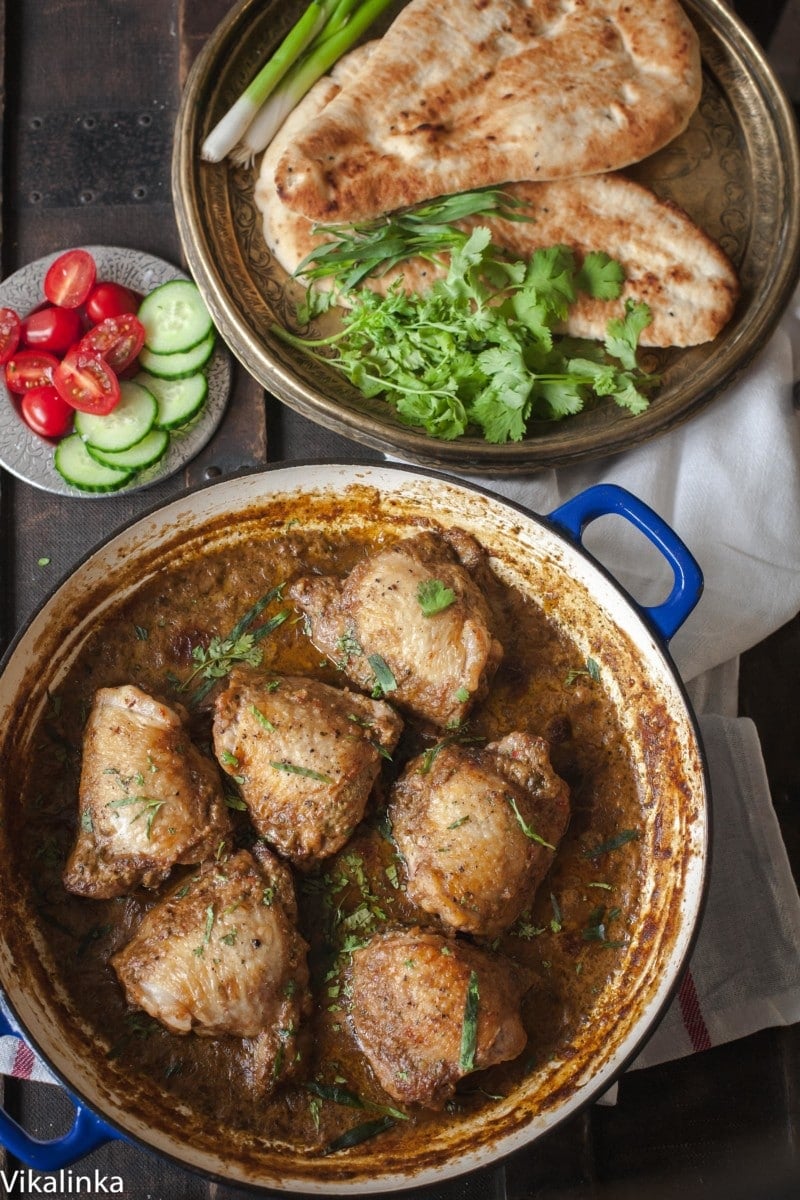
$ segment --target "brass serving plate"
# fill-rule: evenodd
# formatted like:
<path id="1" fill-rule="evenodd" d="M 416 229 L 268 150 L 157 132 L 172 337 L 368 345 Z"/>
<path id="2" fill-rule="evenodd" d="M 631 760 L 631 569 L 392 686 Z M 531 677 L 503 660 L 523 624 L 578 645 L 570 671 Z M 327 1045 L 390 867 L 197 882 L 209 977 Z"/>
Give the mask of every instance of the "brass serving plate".
<path id="1" fill-rule="evenodd" d="M 793 112 L 767 61 L 750 34 L 720 0 L 683 0 L 700 38 L 705 76 L 701 102 L 686 131 L 667 147 L 630 172 L 661 195 L 676 201 L 726 250 L 741 277 L 742 297 L 733 319 L 714 343 L 691 349 L 647 352 L 642 365 L 662 373 L 662 383 L 646 413 L 633 417 L 610 402 L 558 423 L 536 423 L 523 441 L 495 447 L 475 437 L 445 443 L 400 423 L 384 401 L 365 399 L 336 372 L 283 344 L 269 328 L 275 322 L 294 327 L 294 304 L 302 293 L 274 261 L 262 238 L 260 218 L 253 199 L 254 171 L 201 162 L 200 146 L 207 133 L 248 82 L 302 10 L 298 0 L 240 0 L 210 38 L 189 73 L 176 125 L 172 185 L 179 230 L 188 264 L 225 341 L 244 366 L 274 396 L 308 418 L 364 445 L 421 464 L 492 475 L 519 474 L 612 454 L 642 443 L 686 421 L 731 384 L 760 350 L 779 319 L 800 272 L 800 151 Z"/>

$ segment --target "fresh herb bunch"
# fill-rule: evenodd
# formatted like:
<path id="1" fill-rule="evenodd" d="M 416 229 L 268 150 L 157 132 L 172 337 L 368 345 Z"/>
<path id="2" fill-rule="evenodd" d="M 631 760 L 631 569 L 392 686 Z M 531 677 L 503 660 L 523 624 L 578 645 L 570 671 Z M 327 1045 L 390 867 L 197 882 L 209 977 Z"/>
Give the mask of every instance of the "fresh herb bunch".
<path id="1" fill-rule="evenodd" d="M 385 273 L 409 258 L 422 258 L 433 263 L 443 253 L 450 253 L 466 244 L 469 234 L 455 226 L 455 222 L 491 213 L 496 217 L 514 221 L 530 221 L 525 202 L 499 189 L 484 189 L 443 197 L 405 211 L 353 225 L 337 224 L 315 226 L 315 233 L 329 239 L 310 252 L 298 265 L 294 273 L 310 283 L 333 276 L 339 291 L 347 293 L 358 286 L 368 275 Z"/>
<path id="2" fill-rule="evenodd" d="M 588 253 L 580 267 L 571 249 L 560 245 L 537 250 L 528 262 L 507 260 L 492 242 L 489 229 L 480 225 L 467 234 L 455 229 L 447 249 L 450 259 L 447 277 L 436 281 L 426 294 L 406 294 L 400 278 L 383 297 L 365 288 L 346 290 L 343 284 L 356 270 L 351 255 L 336 265 L 333 252 L 323 261 L 335 291 L 323 294 L 310 286 L 304 320 L 325 310 L 336 296 L 347 306 L 340 331 L 320 339 L 302 337 L 276 327 L 280 337 L 339 369 L 366 397 L 384 396 L 404 424 L 423 427 L 430 436 L 451 441 L 477 428 L 491 444 L 522 440 L 531 421 L 554 421 L 576 414 L 596 398 L 609 397 L 636 415 L 648 407 L 647 391 L 658 379 L 640 371 L 635 358 L 639 335 L 651 319 L 647 305 L 627 300 L 621 317 L 609 320 L 604 343 L 554 334 L 580 291 L 607 301 L 620 297 L 624 275 L 620 265 L 601 252 Z"/>

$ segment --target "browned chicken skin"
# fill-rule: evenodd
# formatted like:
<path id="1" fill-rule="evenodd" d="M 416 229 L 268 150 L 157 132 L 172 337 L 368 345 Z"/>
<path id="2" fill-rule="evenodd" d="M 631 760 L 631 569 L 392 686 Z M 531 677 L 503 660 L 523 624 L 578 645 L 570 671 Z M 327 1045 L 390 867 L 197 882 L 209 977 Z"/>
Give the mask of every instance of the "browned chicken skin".
<path id="1" fill-rule="evenodd" d="M 261 851 L 258 862 L 248 851 L 239 851 L 226 861 L 205 863 L 196 875 L 174 886 L 145 916 L 131 941 L 110 960 L 130 1004 L 145 1010 L 174 1034 L 253 1039 L 253 1076 L 259 1091 L 267 1091 L 296 1070 L 298 1034 L 302 1020 L 311 1012 L 306 959 L 307 945 L 294 926 L 296 911 L 293 886 L 288 868 L 267 852 Z"/>
<path id="2" fill-rule="evenodd" d="M 351 1022 L 355 1036 L 382 1088 L 397 1101 L 441 1109 L 465 1074 L 517 1057 L 527 1043 L 518 1008 L 528 985 L 510 961 L 459 940 L 416 929 L 378 934 L 352 956 Z M 465 1059 L 462 1040 L 470 1020 L 466 1014 L 469 991 L 474 1005 L 475 1046 L 472 1063 Z"/>
<path id="3" fill-rule="evenodd" d="M 300 866 L 309 866 L 335 852 L 345 843 L 364 814 L 367 799 L 379 773 L 384 755 L 392 751 L 402 731 L 402 719 L 385 703 L 302 676 L 275 675 L 241 669 L 232 673 L 229 684 L 216 701 L 213 731 L 215 752 L 224 770 L 236 778 L 256 829 L 278 852 Z"/>
<path id="4" fill-rule="evenodd" d="M 493 634 L 491 614 L 484 595 L 471 574 L 486 556 L 476 542 L 461 530 L 441 533 L 425 532 L 396 543 L 360 561 L 345 579 L 320 576 L 299 577 L 290 587 L 288 593 L 309 620 L 313 642 L 362 690 L 371 691 L 378 685 L 391 703 L 440 727 L 462 723 L 473 704 L 484 696 L 502 656 L 502 647 Z M 419 592 L 438 586 L 453 594 L 445 606 L 427 616 Z"/>
<path id="5" fill-rule="evenodd" d="M 528 906 L 550 865 L 569 818 L 569 787 L 551 768 L 548 744 L 543 739 L 516 732 L 482 748 L 448 743 L 411 761 L 392 790 L 389 812 L 394 838 L 408 870 L 407 896 L 454 930 L 493 937 L 507 929 Z"/>
<path id="6" fill-rule="evenodd" d="M 175 864 L 195 864 L 213 856 L 230 827 L 219 774 L 214 763 L 200 753 L 190 740 L 181 714 L 132 685 L 98 690 L 85 728 L 79 796 L 79 833 L 64 872 L 64 887 L 75 893 L 96 899 L 118 897 L 139 885 L 157 887 Z"/>

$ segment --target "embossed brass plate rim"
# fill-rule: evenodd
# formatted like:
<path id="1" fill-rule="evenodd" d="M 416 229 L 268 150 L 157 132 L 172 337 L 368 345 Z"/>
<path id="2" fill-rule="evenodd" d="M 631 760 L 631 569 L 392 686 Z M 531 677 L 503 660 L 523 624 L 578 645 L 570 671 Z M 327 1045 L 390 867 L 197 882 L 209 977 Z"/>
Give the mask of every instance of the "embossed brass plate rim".
<path id="1" fill-rule="evenodd" d="M 475 437 L 444 443 L 399 423 L 384 402 L 365 399 L 335 372 L 286 347 L 271 331 L 271 324 L 291 322 L 293 290 L 284 272 L 273 262 L 261 236 L 259 216 L 253 202 L 253 172 L 201 162 L 199 148 L 206 133 L 256 71 L 263 57 L 289 27 L 300 5 L 269 0 L 244 0 L 234 7 L 203 48 L 188 77 L 177 121 L 172 168 L 172 185 L 179 230 L 187 262 L 228 345 L 250 373 L 279 400 L 315 422 L 361 444 L 420 464 L 490 475 L 521 474 L 613 454 L 645 442 L 687 421 L 739 378 L 773 331 L 800 275 L 800 152 L 793 111 L 759 46 L 721 0 L 683 0 L 701 39 L 704 69 L 703 98 L 685 134 L 630 173 L 679 204 L 728 251 L 740 275 L 743 295 L 733 319 L 713 344 L 652 354 L 648 365 L 662 372 L 662 384 L 648 411 L 634 418 L 610 403 L 561 422 L 536 426 L 522 442 L 494 447 Z"/>

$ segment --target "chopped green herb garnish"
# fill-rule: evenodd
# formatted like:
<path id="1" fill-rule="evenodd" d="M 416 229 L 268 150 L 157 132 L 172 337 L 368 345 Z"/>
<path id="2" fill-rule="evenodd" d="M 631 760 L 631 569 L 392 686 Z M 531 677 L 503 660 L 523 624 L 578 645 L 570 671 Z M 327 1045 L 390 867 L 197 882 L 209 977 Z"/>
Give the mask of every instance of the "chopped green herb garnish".
<path id="1" fill-rule="evenodd" d="M 347 631 L 337 639 L 336 648 L 341 654 L 342 658 L 340 665 L 345 667 L 350 658 L 357 657 L 363 654 L 363 649 L 360 644 L 353 631 Z"/>
<path id="2" fill-rule="evenodd" d="M 331 777 L 323 773 L 318 772 L 312 769 L 285 762 L 271 761 L 270 766 L 277 770 L 313 779 L 317 781 L 332 784 L 334 781 Z"/>
<path id="3" fill-rule="evenodd" d="M 455 602 L 455 592 L 450 588 L 445 586 L 440 580 L 432 578 L 421 582 L 418 586 L 417 593 L 417 598 L 424 616 L 432 616 L 444 610 Z"/>
<path id="4" fill-rule="evenodd" d="M 203 938 L 201 945 L 195 948 L 193 953 L 197 956 L 203 955 L 206 945 L 209 943 L 215 918 L 214 915 L 213 906 L 209 905 L 206 909 L 205 916 L 205 924 Z"/>
<path id="5" fill-rule="evenodd" d="M 374 699 L 397 690 L 397 682 L 391 670 L 381 655 L 377 654 L 368 655 L 368 661 L 373 671 L 375 678 L 375 686 L 372 694 Z"/>
<path id="6" fill-rule="evenodd" d="M 226 806 L 232 810 L 241 811 L 247 811 L 247 805 L 241 797 L 231 792 L 226 792 L 224 797 Z"/>
<path id="7" fill-rule="evenodd" d="M 134 822 L 146 815 L 146 830 L 147 838 L 150 839 L 155 817 L 167 801 L 142 795 L 126 795 L 118 800 L 109 802 L 107 807 L 114 809 L 119 809 L 135 805 L 140 805 L 140 810 L 133 818 Z M 136 782 L 144 780 L 138 775 Z"/>
<path id="8" fill-rule="evenodd" d="M 338 1085 L 327 1085 L 313 1081 L 304 1084 L 306 1090 L 322 1099 L 327 1100 L 348 1107 L 363 1109 L 368 1108 L 391 1116 L 400 1120 L 407 1120 L 408 1116 L 400 1110 L 390 1106 L 381 1105 L 364 1099 L 344 1086 Z"/>
<path id="9" fill-rule="evenodd" d="M 464 745 L 473 744 L 485 740 L 480 737 L 468 737 L 461 726 L 454 726 L 452 733 L 447 734 L 444 738 L 433 746 L 428 748 L 421 756 L 419 772 L 425 774 L 429 773 L 438 754 L 447 747 L 455 744 Z"/>
<path id="10" fill-rule="evenodd" d="M 600 678 L 600 669 L 598 663 L 591 657 L 587 659 L 585 669 L 576 669 L 574 668 L 569 671 L 565 680 L 566 685 L 571 685 L 578 677 L 585 676 L 590 678 L 595 682 L 599 682 Z"/>
<path id="11" fill-rule="evenodd" d="M 381 1118 L 364 1123 L 352 1128 L 332 1141 L 322 1152 L 325 1156 L 357 1145 L 393 1127 L 396 1123 L 396 1119 L 388 1115 Z"/>
<path id="12" fill-rule="evenodd" d="M 275 732 L 275 727 L 271 721 L 261 712 L 255 704 L 250 706 L 250 711 L 257 721 L 267 732 Z"/>
<path id="13" fill-rule="evenodd" d="M 595 848 L 584 851 L 584 857 L 594 859 L 618 849 L 630 842 L 639 839 L 640 835 L 639 831 L 635 829 L 625 829 Z"/>
<path id="14" fill-rule="evenodd" d="M 475 1058 L 477 1046 L 477 1032 L 479 1001 L 479 990 L 477 973 L 473 969 L 470 973 L 464 1008 L 459 1063 L 459 1068 L 465 1074 L 475 1069 Z"/>
<path id="15" fill-rule="evenodd" d="M 620 908 L 607 909 L 603 906 L 598 906 L 590 915 L 582 934 L 584 941 L 596 941 L 601 943 L 607 948 L 619 948 L 625 945 L 625 941 L 620 939 L 612 940 L 607 937 L 607 927 L 609 922 L 617 918 L 620 914 Z"/>
<path id="16" fill-rule="evenodd" d="M 507 792 L 506 797 L 521 828 L 526 837 L 547 849 L 555 851 L 555 846 L 547 842 L 528 825 L 519 810 L 516 800 L 513 795 Z"/>

